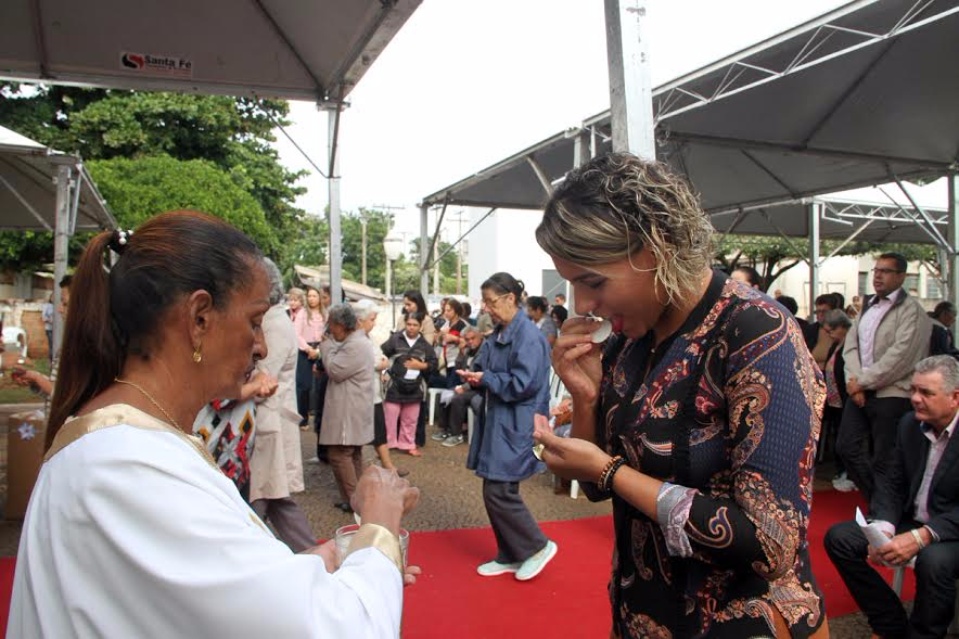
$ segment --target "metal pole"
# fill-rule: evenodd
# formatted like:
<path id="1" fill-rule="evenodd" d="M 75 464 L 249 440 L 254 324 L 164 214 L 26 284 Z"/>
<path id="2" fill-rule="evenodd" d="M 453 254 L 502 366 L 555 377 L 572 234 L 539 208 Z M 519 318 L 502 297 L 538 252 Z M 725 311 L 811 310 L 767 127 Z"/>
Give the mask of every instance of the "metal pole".
<path id="1" fill-rule="evenodd" d="M 392 259 L 386 258 L 385 283 L 386 294 L 389 300 L 392 314 L 392 320 L 391 329 L 396 326 L 396 318 L 395 305 L 392 290 Z"/>
<path id="2" fill-rule="evenodd" d="M 365 211 L 361 211 L 360 215 L 361 231 L 361 282 L 365 287 L 367 284 L 367 219 Z"/>
<path id="3" fill-rule="evenodd" d="M 807 210 L 809 218 L 809 234 L 810 246 L 809 257 L 810 287 L 808 303 L 807 315 L 812 316 L 815 308 L 815 300 L 819 293 L 820 281 L 820 224 L 821 204 L 817 203 L 811 203 L 807 205 Z"/>
<path id="4" fill-rule="evenodd" d="M 420 208 L 420 292 L 426 297 L 429 292 L 429 274 L 427 268 L 429 255 L 428 242 L 429 242 L 428 231 L 428 207 L 423 204 Z"/>
<path id="5" fill-rule="evenodd" d="M 433 253 L 432 257 L 433 263 L 433 292 L 436 296 L 440 294 L 440 272 L 438 256 L 438 243 L 433 243 Z M 440 231 L 437 228 L 437 233 Z"/>
<path id="6" fill-rule="evenodd" d="M 62 164 L 57 167 L 56 188 L 56 218 L 54 234 L 54 308 L 59 309 L 62 301 L 59 283 L 66 274 L 70 223 L 70 185 L 72 174 L 72 167 Z M 54 312 L 54 319 L 53 333 L 53 355 L 59 351 L 63 335 L 63 319 L 58 312 Z"/>
<path id="7" fill-rule="evenodd" d="M 608 59 L 613 150 L 619 152 L 627 151 L 647 160 L 656 160 L 655 135 L 655 125 L 652 103 L 652 90 L 649 65 L 648 45 L 643 33 L 646 20 L 646 0 L 605 0 Z"/>
<path id="8" fill-rule="evenodd" d="M 462 270 L 463 250 L 464 244 L 460 243 L 457 253 L 456 274 L 456 294 L 458 295 L 462 294 Z M 463 211 L 461 210 L 457 217 L 458 231 L 458 235 L 462 235 L 462 231 Z"/>
<path id="9" fill-rule="evenodd" d="M 948 186 L 948 219 L 949 223 L 947 232 L 949 241 L 948 283 L 949 281 L 948 299 L 954 303 L 959 303 L 959 174 L 954 172 L 947 176 Z"/>
<path id="10" fill-rule="evenodd" d="M 342 264 L 340 186 L 339 155 L 337 151 L 337 142 L 341 104 L 334 104 L 328 110 L 328 135 L 329 155 L 331 162 L 328 181 L 329 193 L 329 231 L 330 235 L 329 250 L 329 284 L 332 304 L 339 304 L 342 299 Z"/>

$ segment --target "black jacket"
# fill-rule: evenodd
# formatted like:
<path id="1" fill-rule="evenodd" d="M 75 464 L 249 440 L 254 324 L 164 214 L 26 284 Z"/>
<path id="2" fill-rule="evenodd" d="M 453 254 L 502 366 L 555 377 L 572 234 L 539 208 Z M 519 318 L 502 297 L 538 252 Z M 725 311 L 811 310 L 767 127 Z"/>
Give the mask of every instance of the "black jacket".
<path id="1" fill-rule="evenodd" d="M 898 528 L 901 523 L 911 521 L 916 513 L 913 504 L 918 492 L 926 465 L 930 442 L 923 433 L 913 411 L 909 412 L 899 421 L 897 443 L 890 463 L 886 464 L 884 472 L 877 473 L 875 490 L 871 503 L 871 517 L 890 522 Z M 941 541 L 959 541 L 959 434 L 954 432 L 937 467 L 930 486 L 927 505 L 930 518 L 927 524 L 939 537 Z"/>
<path id="2" fill-rule="evenodd" d="M 412 346 L 409 345 L 402 329 L 393 333 L 381 346 L 382 351 L 390 360 L 415 358 L 427 363 L 430 367 L 420 372 L 421 387 L 418 393 L 411 395 L 406 394 L 402 395 L 394 387 L 393 383 L 388 383 L 386 389 L 385 402 L 406 403 L 422 402 L 424 395 L 425 382 L 437 369 L 438 361 L 435 350 L 420 334 Z"/>

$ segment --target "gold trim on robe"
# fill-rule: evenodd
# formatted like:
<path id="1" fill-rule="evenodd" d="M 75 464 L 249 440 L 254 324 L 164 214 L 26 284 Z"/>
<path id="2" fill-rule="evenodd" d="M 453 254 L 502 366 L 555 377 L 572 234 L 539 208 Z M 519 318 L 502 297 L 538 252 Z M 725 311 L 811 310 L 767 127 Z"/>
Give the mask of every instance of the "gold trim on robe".
<path id="1" fill-rule="evenodd" d="M 384 527 L 376 524 L 364 523 L 360 527 L 352 539 L 346 557 L 353 552 L 370 547 L 376 548 L 395 564 L 402 575 L 404 571 L 402 555 L 398 537 Z"/>

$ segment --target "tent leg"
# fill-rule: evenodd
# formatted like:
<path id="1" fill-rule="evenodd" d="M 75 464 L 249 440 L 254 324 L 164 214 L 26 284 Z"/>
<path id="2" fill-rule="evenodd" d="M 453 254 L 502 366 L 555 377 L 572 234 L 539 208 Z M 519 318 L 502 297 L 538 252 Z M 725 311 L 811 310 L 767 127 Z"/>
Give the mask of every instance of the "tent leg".
<path id="1" fill-rule="evenodd" d="M 605 16 L 607 31 L 607 56 L 608 60 L 613 150 L 619 152 L 630 152 L 650 162 L 656 159 L 655 137 L 648 46 L 643 33 L 644 24 L 647 20 L 646 9 L 647 0 L 605 0 Z"/>
<path id="2" fill-rule="evenodd" d="M 61 294 L 59 283 L 66 274 L 68 255 L 68 244 L 70 228 L 70 209 L 71 205 L 70 188 L 72 173 L 72 167 L 62 164 L 57 167 L 56 188 L 56 218 L 54 234 L 54 308 L 60 308 L 61 301 Z M 63 321 L 59 313 L 54 313 L 54 333 L 53 346 L 54 354 L 59 351 L 62 342 L 63 328 Z"/>
<path id="3" fill-rule="evenodd" d="M 429 274 L 426 268 L 429 262 L 428 248 L 429 244 L 428 221 L 428 206 L 420 206 L 420 290 L 425 299 L 429 292 Z"/>
<path id="4" fill-rule="evenodd" d="M 949 258 L 947 270 L 948 276 L 948 285 L 947 298 L 954 303 L 959 304 L 959 174 L 954 172 L 947 176 L 948 184 L 948 228 L 947 232 L 949 243 L 948 254 Z"/>
<path id="5" fill-rule="evenodd" d="M 340 181 L 338 143 L 338 135 L 340 115 L 342 111 L 342 105 L 337 103 L 327 109 L 329 133 L 328 137 L 330 168 L 328 180 L 329 198 L 329 232 L 330 236 L 328 261 L 330 266 L 329 273 L 329 284 L 332 304 L 339 304 L 342 299 L 342 252 L 340 194 Z"/>
<path id="6" fill-rule="evenodd" d="M 811 203 L 806 206 L 809 218 L 809 250 L 809 259 L 810 285 L 808 303 L 808 315 L 810 320 L 814 320 L 815 300 L 819 295 L 820 285 L 820 230 L 821 204 Z"/>

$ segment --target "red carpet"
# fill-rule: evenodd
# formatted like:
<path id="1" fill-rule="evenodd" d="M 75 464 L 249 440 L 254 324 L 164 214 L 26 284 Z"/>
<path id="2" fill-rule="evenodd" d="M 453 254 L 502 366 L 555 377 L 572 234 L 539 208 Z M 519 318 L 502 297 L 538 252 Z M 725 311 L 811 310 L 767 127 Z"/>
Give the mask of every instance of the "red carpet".
<path id="1" fill-rule="evenodd" d="M 8 622 L 9 612 L 9 604 L 12 593 L 13 582 L 15 566 L 15 557 L 0 557 L 0 636 L 5 637 Z"/>
<path id="2" fill-rule="evenodd" d="M 559 554 L 540 576 L 529 582 L 518 582 L 510 575 L 491 578 L 480 578 L 474 570 L 477 565 L 494 557 L 496 544 L 489 528 L 412 533 L 409 556 L 411 562 L 422 566 L 424 572 L 416 586 L 406 589 L 403 631 L 404 639 L 420 639 L 456 637 L 461 639 L 554 636 L 574 638 L 603 636 L 609 625 L 610 614 L 606 589 L 610 566 L 612 535 L 611 516 L 543 523 L 544 532 L 559 545 Z M 810 539 L 814 572 L 826 599 L 827 614 L 831 617 L 845 615 L 858 609 L 822 548 L 823 535 L 832 523 L 853 518 L 855 507 L 863 505 L 858 494 L 826 491 L 815 493 Z M 3 556 L 0 560 L 0 636 L 5 636 L 15 559 Z M 914 585 L 912 570 L 907 570 L 904 590 L 904 599 L 913 599 Z"/>

